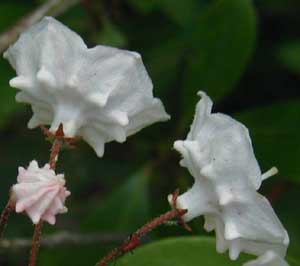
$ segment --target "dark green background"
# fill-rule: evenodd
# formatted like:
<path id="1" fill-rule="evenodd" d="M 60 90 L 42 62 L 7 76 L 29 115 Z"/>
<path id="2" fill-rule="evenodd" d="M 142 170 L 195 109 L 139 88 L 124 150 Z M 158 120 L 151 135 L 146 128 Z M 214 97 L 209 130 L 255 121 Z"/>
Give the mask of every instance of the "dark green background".
<path id="1" fill-rule="evenodd" d="M 137 51 L 141 54 L 154 84 L 154 94 L 163 101 L 172 119 L 165 123 L 158 123 L 145 129 L 133 136 L 124 144 L 113 143 L 107 144 L 104 158 L 98 159 L 90 147 L 83 143 L 76 150 L 63 152 L 57 170 L 65 173 L 68 187 L 73 193 L 67 202 L 69 213 L 58 217 L 57 227 L 45 226 L 44 235 L 67 230 L 79 233 L 98 233 L 128 235 L 145 222 L 170 208 L 165 197 L 178 187 L 183 191 L 192 184 L 192 179 L 185 169 L 178 167 L 179 156 L 172 148 L 173 141 L 186 137 L 193 116 L 198 90 L 205 90 L 215 101 L 214 110 L 229 114 L 243 122 L 249 128 L 257 158 L 264 172 L 274 165 L 279 168 L 280 173 L 262 184 L 261 194 L 269 196 L 278 215 L 289 232 L 291 239 L 289 255 L 292 266 L 300 266 L 300 48 L 300 0 L 181 0 L 113 0 L 109 1 L 89 0 L 77 5 L 58 18 L 82 36 L 89 46 L 104 44 Z M 27 130 L 26 125 L 31 115 L 30 107 L 15 103 L 14 98 L 16 91 L 8 86 L 8 82 L 15 74 L 7 62 L 0 58 L 0 206 L 4 208 L 10 186 L 16 181 L 17 166 L 26 166 L 32 159 L 36 159 L 42 164 L 47 161 L 50 143 L 46 142 L 39 130 Z M 113 242 L 109 244 L 97 243 L 86 245 L 42 248 L 39 266 L 69 265 L 76 266 L 93 265 L 105 252 L 119 243 Z M 19 19 L 44 1 L 29 0 L 0 0 L 0 31 L 5 31 Z M 12 215 L 5 237 L 31 238 L 33 227 L 28 218 L 21 215 Z M 26 265 L 29 249 L 1 249 L 0 254 L 0 266 Z M 148 265 L 143 260 L 150 261 L 156 254 L 153 245 L 125 258 L 119 265 Z M 180 228 L 162 227 L 150 236 L 145 241 L 162 239 L 167 236 L 188 235 Z M 201 265 L 201 254 L 215 254 L 212 244 L 204 247 L 209 251 L 186 257 L 186 266 Z M 193 235 L 207 235 L 202 229 L 202 218 L 192 223 Z M 178 240 L 178 244 L 174 246 L 174 257 L 180 255 L 182 240 Z M 185 243 L 196 251 L 194 240 L 187 239 Z M 215 266 L 221 265 L 218 258 L 216 254 L 211 260 Z M 158 259 L 162 252 L 157 252 Z M 165 266 L 169 262 L 161 262 Z"/>

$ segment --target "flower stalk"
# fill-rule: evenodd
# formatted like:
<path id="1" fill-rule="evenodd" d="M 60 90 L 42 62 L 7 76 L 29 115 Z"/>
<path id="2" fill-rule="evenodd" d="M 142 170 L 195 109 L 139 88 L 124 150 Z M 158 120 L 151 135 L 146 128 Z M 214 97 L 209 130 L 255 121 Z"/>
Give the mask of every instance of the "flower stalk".
<path id="1" fill-rule="evenodd" d="M 54 170 L 56 169 L 56 165 L 58 158 L 60 152 L 64 143 L 68 144 L 76 142 L 80 140 L 79 138 L 65 138 L 64 135 L 63 126 L 61 123 L 58 129 L 55 134 L 51 133 L 48 129 L 42 126 L 41 127 L 41 128 L 44 133 L 48 138 L 52 138 L 54 139 L 50 152 L 49 164 L 51 169 Z M 36 266 L 39 252 L 40 245 L 40 241 L 42 230 L 43 224 L 43 220 L 40 220 L 38 224 L 35 227 L 34 235 L 33 236 L 32 245 L 29 262 L 29 266 Z"/>
<path id="2" fill-rule="evenodd" d="M 96 266 L 107 266 L 110 262 L 127 253 L 132 251 L 138 247 L 141 243 L 141 238 L 143 237 L 156 228 L 161 225 L 166 223 L 166 222 L 176 218 L 178 219 L 178 223 L 183 225 L 185 229 L 191 230 L 184 222 L 183 224 L 181 217 L 187 213 L 187 209 L 178 209 L 175 207 L 178 194 L 177 189 L 173 195 L 173 209 L 155 218 L 141 227 L 128 238 L 118 247 L 112 250 L 98 262 L 97 261 Z"/>
<path id="3" fill-rule="evenodd" d="M 33 236 L 31 252 L 29 262 L 29 266 L 35 266 L 37 262 L 38 252 L 39 254 L 40 241 L 42 230 L 43 225 L 43 221 L 41 219 L 38 224 L 35 227 L 34 235 Z"/>
<path id="4" fill-rule="evenodd" d="M 1 215 L 0 222 L 0 241 L 2 238 L 7 224 L 10 214 L 14 211 L 15 205 L 12 199 L 11 198 L 8 202 Z"/>

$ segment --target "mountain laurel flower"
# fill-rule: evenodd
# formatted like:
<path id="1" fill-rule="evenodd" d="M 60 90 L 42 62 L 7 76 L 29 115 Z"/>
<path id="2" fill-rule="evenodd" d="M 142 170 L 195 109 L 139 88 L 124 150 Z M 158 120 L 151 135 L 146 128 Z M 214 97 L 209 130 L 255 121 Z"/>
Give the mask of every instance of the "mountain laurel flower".
<path id="1" fill-rule="evenodd" d="M 239 253 L 243 252 L 259 256 L 257 260 L 246 263 L 245 266 L 286 266 L 284 259 L 289 241 L 288 234 L 280 222 L 267 199 L 257 192 L 263 180 L 277 173 L 277 169 L 273 168 L 266 173 L 262 174 L 254 154 L 251 142 L 247 128 L 242 124 L 228 116 L 220 113 L 211 113 L 212 107 L 212 100 L 203 92 L 199 92 L 201 99 L 197 105 L 195 117 L 189 133 L 185 141 L 175 141 L 174 147 L 183 157 L 180 164 L 188 169 L 195 180 L 191 189 L 178 197 L 177 202 L 177 208 L 189 210 L 183 217 L 186 222 L 203 214 L 205 221 L 204 228 L 208 231 L 216 231 L 217 252 L 224 252 L 229 249 L 229 255 L 232 260 L 238 259 Z M 169 203 L 173 197 L 169 196 Z"/>
<path id="2" fill-rule="evenodd" d="M 119 142 L 124 142 L 128 136 L 155 122 L 168 120 L 170 116 L 166 113 L 161 101 L 153 96 L 153 85 L 143 64 L 141 57 L 138 53 L 100 45 L 89 49 L 80 36 L 53 18 L 47 17 L 20 35 L 19 40 L 4 53 L 4 57 L 8 60 L 17 73 L 17 77 L 10 80 L 10 86 L 20 89 L 16 96 L 16 101 L 31 104 L 33 115 L 28 124 L 28 128 L 34 128 L 40 125 L 50 125 L 50 131 L 54 133 L 62 122 L 66 137 L 82 136 L 85 141 L 91 145 L 99 157 L 103 156 L 105 143 L 115 140 Z"/>
<path id="3" fill-rule="evenodd" d="M 244 264 L 244 266 L 288 266 L 288 265 L 285 260 L 276 253 L 272 251 L 267 251 L 257 259 Z"/>
<path id="4" fill-rule="evenodd" d="M 71 194 L 65 187 L 65 180 L 63 174 L 55 174 L 54 170 L 50 169 L 49 163 L 42 168 L 39 168 L 37 161 L 32 161 L 26 169 L 19 167 L 19 173 L 17 179 L 17 183 L 12 188 L 12 198 L 16 204 L 16 213 L 26 212 L 34 224 L 37 224 L 41 219 L 48 222 L 50 224 L 54 225 L 56 221 L 56 215 L 60 213 L 65 213 L 69 210 L 64 206 L 66 198 Z"/>

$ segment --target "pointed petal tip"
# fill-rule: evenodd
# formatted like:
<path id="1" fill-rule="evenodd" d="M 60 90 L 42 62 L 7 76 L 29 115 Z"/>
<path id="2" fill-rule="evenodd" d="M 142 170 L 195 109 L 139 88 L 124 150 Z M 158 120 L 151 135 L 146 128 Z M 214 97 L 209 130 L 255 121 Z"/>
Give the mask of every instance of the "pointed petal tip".
<path id="1" fill-rule="evenodd" d="M 41 122 L 38 117 L 34 114 L 29 121 L 28 120 L 27 126 L 29 129 L 33 129 L 37 127 L 41 124 Z"/>
<path id="2" fill-rule="evenodd" d="M 87 141 L 91 146 L 95 152 L 98 157 L 101 158 L 103 157 L 105 150 L 105 143 L 102 141 L 95 141 L 94 139 L 90 138 L 88 139 L 87 140 Z"/>
<path id="3" fill-rule="evenodd" d="M 14 78 L 13 78 L 9 81 L 9 85 L 14 88 L 17 88 L 22 90 L 26 90 L 30 89 L 33 85 L 31 81 L 27 78 L 23 76 L 18 76 Z"/>
<path id="4" fill-rule="evenodd" d="M 32 160 L 29 164 L 29 167 L 38 168 L 39 168 L 38 163 L 36 160 Z"/>
<path id="5" fill-rule="evenodd" d="M 24 207 L 23 204 L 19 203 L 17 203 L 15 207 L 16 214 L 17 213 L 22 213 L 24 211 Z"/>
<path id="6" fill-rule="evenodd" d="M 132 51 L 130 52 L 136 59 L 141 60 L 141 55 L 137 52 Z"/>
<path id="7" fill-rule="evenodd" d="M 283 242 L 285 246 L 289 246 L 290 242 L 290 239 L 287 231 L 285 229 L 285 237 Z"/>
<path id="8" fill-rule="evenodd" d="M 160 116 L 158 120 L 161 121 L 166 121 L 171 119 L 171 116 L 167 113 L 163 104 L 161 100 L 157 98 L 153 98 L 152 103 L 152 105 L 155 110 L 159 110 L 160 114 L 159 114 Z"/>
<path id="9" fill-rule="evenodd" d="M 62 214 L 64 214 L 68 212 L 68 208 L 64 206 L 60 211 L 59 213 Z"/>
<path id="10" fill-rule="evenodd" d="M 97 105 L 102 108 L 105 107 L 108 101 L 109 95 L 104 95 L 100 93 L 94 93 L 92 94 L 87 96 L 87 99 L 92 103 L 96 105 Z"/>
<path id="11" fill-rule="evenodd" d="M 239 250 L 234 248 L 230 248 L 229 251 L 229 256 L 232 261 L 233 261 L 237 260 L 240 254 L 240 251 Z"/>
<path id="12" fill-rule="evenodd" d="M 126 126 L 129 124 L 129 119 L 127 113 L 123 112 L 124 111 L 115 110 L 113 111 L 109 114 L 109 118 L 113 120 L 113 122 L 115 122 L 121 126 L 125 127 Z"/>
<path id="13" fill-rule="evenodd" d="M 171 194 L 170 193 L 167 197 L 167 199 L 170 205 L 172 206 L 173 201 L 172 203 L 173 198 L 173 195 Z"/>
<path id="14" fill-rule="evenodd" d="M 46 67 L 41 67 L 36 76 L 38 81 L 51 87 L 55 87 L 56 85 L 56 80 L 52 73 L 45 68 Z"/>
<path id="15" fill-rule="evenodd" d="M 183 167 L 187 167 L 186 161 L 183 159 L 182 158 L 179 162 L 180 166 Z"/>
<path id="16" fill-rule="evenodd" d="M 235 225 L 231 223 L 228 222 L 225 226 L 224 238 L 229 241 L 234 241 L 240 237 L 241 237 L 241 236 L 237 230 L 236 229 Z"/>
<path id="17" fill-rule="evenodd" d="M 25 168 L 20 166 L 19 168 L 18 166 L 18 172 L 19 174 L 24 172 L 25 170 Z"/>
<path id="18" fill-rule="evenodd" d="M 56 220 L 55 216 L 50 217 L 52 218 L 49 217 L 47 220 L 47 222 L 51 225 L 55 225 L 56 224 Z"/>
<path id="19" fill-rule="evenodd" d="M 99 158 L 102 158 L 104 154 L 105 149 L 104 147 L 104 143 L 101 145 L 97 145 L 97 147 L 94 147 L 94 150 Z"/>
<path id="20" fill-rule="evenodd" d="M 126 137 L 127 138 L 125 129 L 119 126 L 111 129 L 111 134 L 114 139 L 118 142 L 120 143 L 124 143 L 126 141 Z"/>
<path id="21" fill-rule="evenodd" d="M 8 49 L 3 53 L 2 57 L 3 55 L 3 58 L 7 60 L 9 56 L 9 49 Z"/>
<path id="22" fill-rule="evenodd" d="M 30 217 L 33 223 L 34 225 L 35 223 L 35 225 L 39 223 L 41 218 L 39 214 L 34 214 Z"/>
<path id="23" fill-rule="evenodd" d="M 180 152 L 181 151 L 183 150 L 181 149 L 184 149 L 183 141 L 182 140 L 178 140 L 174 142 L 173 147 L 174 149 Z"/>
<path id="24" fill-rule="evenodd" d="M 272 167 L 272 168 L 268 170 L 268 171 L 261 175 L 261 177 L 263 181 L 269 178 L 270 177 L 274 176 L 274 175 L 278 174 L 279 171 L 277 167 Z"/>
<path id="25" fill-rule="evenodd" d="M 70 121 L 66 122 L 68 123 L 63 123 L 63 127 L 65 136 L 70 137 L 72 138 L 76 136 L 79 128 L 80 128 L 80 126 L 76 120 L 72 120 Z"/>
<path id="26" fill-rule="evenodd" d="M 201 98 L 208 97 L 208 95 L 206 94 L 207 93 L 201 90 L 200 89 L 197 93 L 197 95 L 201 97 Z"/>
<path id="27" fill-rule="evenodd" d="M 210 112 L 211 114 L 212 105 L 213 107 L 213 102 L 210 96 L 208 96 L 206 92 L 199 90 L 201 91 L 198 91 L 197 95 L 201 97 L 196 108 L 196 113 L 199 108 L 201 109 L 200 113 L 204 112 L 209 114 Z M 204 108 L 202 107 L 203 105 L 204 107 Z M 203 108 L 200 108 L 201 107 Z"/>
<path id="28" fill-rule="evenodd" d="M 164 118 L 166 121 L 171 119 L 171 114 L 170 116 L 167 112 L 165 115 L 165 118 Z"/>
<path id="29" fill-rule="evenodd" d="M 164 110 L 162 115 L 160 119 L 161 122 L 163 122 L 167 121 L 171 119 L 171 115 L 169 115 L 168 112 L 167 114 L 165 110 Z"/>

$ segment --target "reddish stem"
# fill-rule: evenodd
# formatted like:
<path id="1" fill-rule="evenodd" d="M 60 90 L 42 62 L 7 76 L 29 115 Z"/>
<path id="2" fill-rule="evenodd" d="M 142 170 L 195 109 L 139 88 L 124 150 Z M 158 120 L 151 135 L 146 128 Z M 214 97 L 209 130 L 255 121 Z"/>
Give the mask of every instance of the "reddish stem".
<path id="1" fill-rule="evenodd" d="M 29 266 L 35 266 L 37 262 L 38 253 L 39 253 L 40 242 L 41 234 L 43 223 L 43 222 L 41 219 L 38 224 L 35 227 L 34 235 L 33 236 L 33 240 L 30 258 L 29 262 Z"/>
<path id="2" fill-rule="evenodd" d="M 63 130 L 62 126 L 60 126 L 55 135 L 54 134 L 55 139 L 52 145 L 50 154 L 49 163 L 51 169 L 55 170 L 58 157 L 58 156 L 63 144 L 62 138 L 64 137 Z M 29 262 L 29 266 L 36 266 L 40 245 L 40 239 L 42 230 L 43 222 L 41 219 L 38 224 L 35 226 L 35 230 L 34 232 L 32 245 L 30 257 Z M 43 130 L 46 135 L 46 131 L 44 128 Z"/>
<path id="3" fill-rule="evenodd" d="M 62 145 L 63 144 L 61 140 L 57 139 L 54 140 L 56 141 L 54 141 L 52 146 L 50 155 L 49 164 L 51 169 L 55 170 L 56 166 L 56 161 L 57 163 L 59 153 L 61 149 Z"/>
<path id="4" fill-rule="evenodd" d="M 9 200 L 7 204 L 1 214 L 0 223 L 0 239 L 2 239 L 5 229 L 7 225 L 8 220 L 10 215 L 14 210 L 15 209 L 15 205 L 12 200 Z"/>
<path id="5" fill-rule="evenodd" d="M 134 236 L 136 236 L 140 238 L 144 236 L 151 231 L 162 224 L 166 221 L 168 221 L 176 217 L 180 217 L 187 213 L 187 210 L 178 209 L 174 209 L 165 213 L 154 219 L 148 223 L 143 226 L 135 232 Z"/>
<path id="6" fill-rule="evenodd" d="M 172 202 L 172 206 L 174 210 L 178 210 L 177 207 L 177 201 L 180 191 L 179 193 L 179 189 L 176 189 L 174 193 L 173 192 Z M 185 222 L 181 214 L 180 216 L 179 214 L 178 219 L 178 223 L 184 227 L 187 231 L 192 232 L 192 230 L 190 226 Z"/>
<path id="7" fill-rule="evenodd" d="M 114 260 L 119 256 L 121 255 L 120 248 L 115 248 L 109 252 L 106 256 L 102 258 L 102 260 L 97 263 L 96 266 L 104 266 L 108 265 L 108 263 Z"/>
<path id="8" fill-rule="evenodd" d="M 134 233 L 117 248 L 115 248 L 111 251 L 100 261 L 95 265 L 98 266 L 107 266 L 111 261 L 128 252 L 133 250 L 139 246 L 141 242 L 141 238 L 150 232 L 154 229 L 167 221 L 177 217 L 178 218 L 182 216 L 186 213 L 187 213 L 187 210 L 179 209 L 174 209 L 172 210 L 167 212 L 154 219 L 140 228 Z"/>

